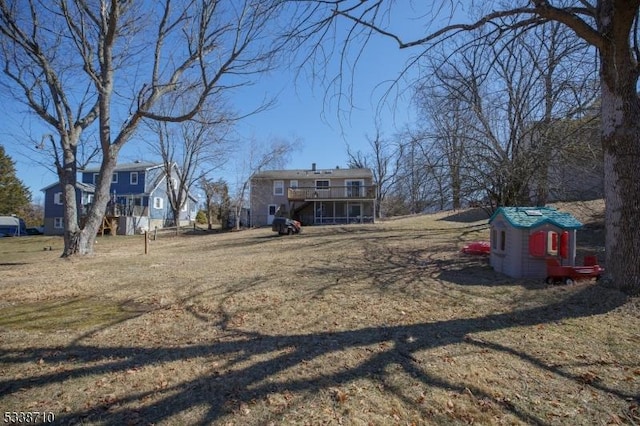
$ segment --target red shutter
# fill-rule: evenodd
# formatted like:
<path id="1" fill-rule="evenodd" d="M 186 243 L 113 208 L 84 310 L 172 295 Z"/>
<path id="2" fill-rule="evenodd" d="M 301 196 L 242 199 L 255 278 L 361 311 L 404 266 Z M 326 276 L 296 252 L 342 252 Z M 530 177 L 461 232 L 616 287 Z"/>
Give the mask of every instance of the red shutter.
<path id="1" fill-rule="evenodd" d="M 529 255 L 536 257 L 544 257 L 546 253 L 546 231 L 538 231 L 533 233 L 529 237 Z"/>
<path id="2" fill-rule="evenodd" d="M 567 259 L 569 255 L 569 232 L 567 231 L 563 231 L 560 237 L 560 243 L 559 252 L 560 256 L 564 259 Z"/>

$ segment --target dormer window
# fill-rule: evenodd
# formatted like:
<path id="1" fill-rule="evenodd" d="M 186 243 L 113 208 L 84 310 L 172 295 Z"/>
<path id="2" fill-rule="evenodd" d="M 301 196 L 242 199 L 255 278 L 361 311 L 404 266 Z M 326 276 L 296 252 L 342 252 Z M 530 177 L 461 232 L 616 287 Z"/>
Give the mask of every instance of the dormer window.
<path id="1" fill-rule="evenodd" d="M 130 175 L 130 184 L 133 185 L 137 185 L 138 183 L 138 172 L 131 172 Z"/>
<path id="2" fill-rule="evenodd" d="M 112 175 L 112 179 L 111 183 L 118 183 L 118 175 L 117 173 L 113 173 Z"/>

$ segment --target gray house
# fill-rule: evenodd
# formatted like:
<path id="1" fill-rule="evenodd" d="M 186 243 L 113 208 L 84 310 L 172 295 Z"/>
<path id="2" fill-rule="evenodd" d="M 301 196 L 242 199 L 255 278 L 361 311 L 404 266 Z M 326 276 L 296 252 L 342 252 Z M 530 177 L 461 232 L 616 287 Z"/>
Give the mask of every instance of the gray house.
<path id="1" fill-rule="evenodd" d="M 489 220 L 491 245 L 490 258 L 490 263 L 494 270 L 515 278 L 545 278 L 547 274 L 547 268 L 546 259 L 551 258 L 559 259 L 562 264 L 568 266 L 575 266 L 576 250 L 576 230 L 582 227 L 581 223 L 569 213 L 561 212 L 551 207 L 499 207 Z"/>
<path id="2" fill-rule="evenodd" d="M 307 170 L 274 170 L 255 173 L 250 179 L 250 210 L 252 226 L 263 226 L 270 225 L 276 216 L 289 217 L 300 221 L 304 225 L 361 223 L 374 221 L 374 207 L 376 196 L 376 188 L 371 170 L 363 168 L 353 169 L 317 169 L 315 163 Z"/>

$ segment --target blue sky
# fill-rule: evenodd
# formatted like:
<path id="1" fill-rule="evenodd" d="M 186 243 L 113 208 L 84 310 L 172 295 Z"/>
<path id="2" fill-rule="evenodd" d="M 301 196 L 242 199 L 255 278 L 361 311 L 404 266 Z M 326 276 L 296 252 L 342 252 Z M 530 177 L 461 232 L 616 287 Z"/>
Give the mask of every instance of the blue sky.
<path id="1" fill-rule="evenodd" d="M 238 123 L 236 130 L 240 139 L 254 139 L 267 143 L 273 138 L 300 139 L 302 144 L 287 164 L 287 168 L 310 168 L 312 163 L 317 163 L 319 168 L 345 167 L 347 163 L 346 142 L 354 149 L 366 149 L 366 135 L 374 135 L 377 119 L 384 135 L 389 137 L 408 122 L 410 115 L 409 99 L 391 95 L 389 100 L 397 104 L 392 112 L 389 107 L 382 107 L 382 113 L 378 118 L 376 110 L 381 97 L 380 90 L 375 88 L 387 80 L 394 79 L 402 68 L 405 54 L 388 43 L 379 43 L 371 48 L 372 57 L 362 61 L 356 76 L 357 80 L 351 105 L 343 105 L 342 118 L 337 118 L 338 104 L 325 100 L 325 90 L 320 84 L 297 78 L 294 71 L 279 70 L 263 77 L 255 85 L 243 88 L 233 99 L 234 106 L 239 109 L 252 108 L 265 96 L 277 96 L 276 105 L 271 109 L 249 117 Z M 57 180 L 56 175 L 41 164 L 51 160 L 33 151 L 31 144 L 24 144 L 25 134 L 37 135 L 49 133 L 35 118 L 29 117 L 23 105 L 3 99 L 2 110 L 1 142 L 15 163 L 17 175 L 31 190 L 34 202 L 42 197 L 41 189 Z M 147 147 L 136 143 L 135 138 L 124 147 L 118 162 L 127 162 L 137 159 L 153 160 L 152 156 Z M 219 174 L 231 182 L 234 180 L 236 159 L 232 159 Z M 387 59 L 381 62 L 372 56 L 381 56 Z M 243 155 L 244 146 L 236 155 Z M 380 87 L 389 87 L 387 83 Z"/>
<path id="2" fill-rule="evenodd" d="M 278 96 L 276 104 L 272 109 L 247 118 L 238 124 L 236 130 L 240 140 L 252 138 L 266 143 L 273 138 L 300 139 L 302 144 L 287 164 L 287 168 L 308 168 L 315 162 L 320 169 L 347 165 L 346 143 L 354 150 L 367 150 L 366 135 L 374 135 L 377 122 L 384 137 L 391 138 L 398 131 L 415 120 L 405 82 L 401 82 L 393 88 L 385 103 L 380 106 L 383 95 L 404 68 L 407 61 L 416 51 L 400 51 L 395 43 L 388 39 L 378 37 L 371 40 L 359 62 L 354 75 L 348 73 L 342 74 L 347 88 L 353 76 L 353 96 L 344 96 L 340 111 L 335 97 L 325 95 L 335 93 L 335 88 L 326 88 L 319 81 L 296 76 L 296 68 L 284 67 L 258 79 L 253 86 L 245 87 L 232 98 L 232 105 L 239 110 L 251 109 L 264 97 Z M 25 107 L 3 96 L 1 110 L 0 142 L 15 162 L 18 177 L 31 189 L 34 202 L 42 201 L 41 189 L 57 180 L 57 176 L 43 165 L 52 161 L 32 149 L 31 143 L 24 143 L 25 135 L 31 135 L 35 139 L 48 132 L 38 121 L 25 113 Z M 147 147 L 136 143 L 134 137 L 121 152 L 118 162 L 127 162 L 138 159 L 154 160 Z M 409 37 L 422 34 L 427 30 L 416 20 L 412 20 L 400 13 L 398 21 Z M 237 158 L 229 161 L 216 177 L 223 177 L 232 183 L 238 174 L 234 167 L 238 162 Z M 334 77 L 336 67 L 327 70 L 329 77 Z M 235 154 L 243 156 L 243 146 Z M 414 17 L 416 11 L 405 11 Z"/>

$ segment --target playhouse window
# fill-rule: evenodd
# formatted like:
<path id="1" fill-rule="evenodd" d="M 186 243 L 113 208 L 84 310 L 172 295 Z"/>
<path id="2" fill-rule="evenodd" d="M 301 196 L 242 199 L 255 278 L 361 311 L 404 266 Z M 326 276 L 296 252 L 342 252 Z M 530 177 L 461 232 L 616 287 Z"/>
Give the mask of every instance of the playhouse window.
<path id="1" fill-rule="evenodd" d="M 506 245 L 506 231 L 502 230 L 501 232 L 500 230 L 500 249 L 501 251 L 505 251 Z"/>

